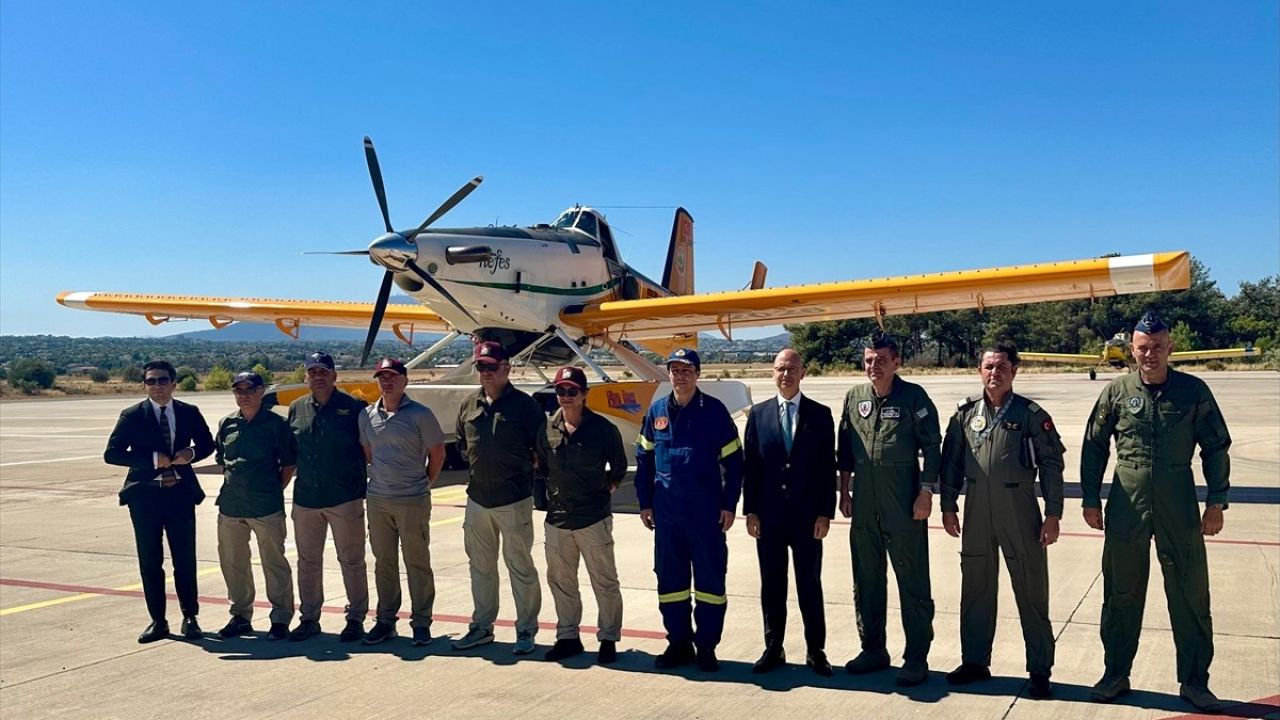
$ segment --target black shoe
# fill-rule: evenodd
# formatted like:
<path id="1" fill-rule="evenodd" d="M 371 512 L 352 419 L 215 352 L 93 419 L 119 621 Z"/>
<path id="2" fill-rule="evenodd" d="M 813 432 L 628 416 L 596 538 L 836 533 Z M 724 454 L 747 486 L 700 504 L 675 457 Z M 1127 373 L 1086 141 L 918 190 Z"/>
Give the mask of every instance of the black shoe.
<path id="1" fill-rule="evenodd" d="M 720 666 L 714 648 L 706 648 L 697 650 L 697 666 L 700 671 L 705 672 L 719 672 Z"/>
<path id="2" fill-rule="evenodd" d="M 785 651 L 780 647 L 768 647 L 763 653 L 757 661 L 752 665 L 752 674 L 763 674 L 771 671 L 786 664 Z"/>
<path id="3" fill-rule="evenodd" d="M 302 620 L 297 627 L 289 633 L 288 638 L 291 641 L 302 641 L 321 633 L 321 626 L 317 621 L 311 620 Z"/>
<path id="4" fill-rule="evenodd" d="M 168 638 L 169 634 L 169 626 L 166 620 L 160 620 L 151 622 L 144 631 L 137 637 L 137 642 L 143 644 L 154 642 Z"/>
<path id="5" fill-rule="evenodd" d="M 966 685 L 975 682 L 987 680 L 992 678 L 988 667 L 976 664 L 965 662 L 949 673 L 945 676 L 948 683 L 954 685 Z"/>
<path id="6" fill-rule="evenodd" d="M 850 674 L 865 674 L 887 669 L 890 665 L 889 657 L 887 653 L 875 653 L 864 650 L 856 657 L 847 663 L 845 667 Z"/>
<path id="7" fill-rule="evenodd" d="M 190 640 L 195 640 L 202 639 L 204 634 L 195 616 L 184 617 L 181 627 L 181 633 L 184 638 Z"/>
<path id="8" fill-rule="evenodd" d="M 364 638 L 362 644 L 369 645 L 374 645 L 396 637 L 397 635 L 394 624 L 378 622 L 374 626 Z"/>
<path id="9" fill-rule="evenodd" d="M 289 630 L 286 623 L 271 623 L 266 639 L 270 641 L 285 640 L 289 638 Z"/>
<path id="10" fill-rule="evenodd" d="M 434 640 L 428 627 L 416 627 L 412 629 L 412 645 L 418 647 L 424 647 L 430 644 Z"/>
<path id="11" fill-rule="evenodd" d="M 928 676 L 928 667 L 926 662 L 920 661 L 904 661 L 904 663 L 895 677 L 895 685 L 902 687 L 913 687 L 921 684 L 927 680 Z"/>
<path id="12" fill-rule="evenodd" d="M 606 640 L 600 642 L 597 660 L 598 664 L 611 664 L 617 660 L 616 642 Z"/>
<path id="13" fill-rule="evenodd" d="M 810 668 L 818 675 L 824 677 L 833 677 L 833 669 L 824 651 L 818 650 L 808 652 L 806 659 L 806 665 Z"/>
<path id="14" fill-rule="evenodd" d="M 365 635 L 363 623 L 357 620 L 348 620 L 344 628 L 339 635 L 339 641 L 344 643 L 357 641 L 363 639 Z"/>
<path id="15" fill-rule="evenodd" d="M 219 638 L 224 639 L 229 639 L 253 633 L 253 629 L 250 621 L 240 616 L 233 616 L 229 622 L 217 633 Z"/>
<path id="16" fill-rule="evenodd" d="M 1036 699 L 1046 699 L 1051 697 L 1053 693 L 1049 675 L 1032 673 L 1030 676 L 1030 682 L 1029 697 Z"/>
<path id="17" fill-rule="evenodd" d="M 584 652 L 584 647 L 579 638 L 574 638 L 570 639 L 562 639 L 556 640 L 552 648 L 545 653 L 544 659 L 548 661 L 559 661 L 580 654 Z"/>
<path id="18" fill-rule="evenodd" d="M 679 667 L 693 662 L 696 658 L 693 646 L 689 644 L 681 645 L 669 645 L 664 652 L 655 659 L 655 668 L 660 669 L 670 669 Z"/>

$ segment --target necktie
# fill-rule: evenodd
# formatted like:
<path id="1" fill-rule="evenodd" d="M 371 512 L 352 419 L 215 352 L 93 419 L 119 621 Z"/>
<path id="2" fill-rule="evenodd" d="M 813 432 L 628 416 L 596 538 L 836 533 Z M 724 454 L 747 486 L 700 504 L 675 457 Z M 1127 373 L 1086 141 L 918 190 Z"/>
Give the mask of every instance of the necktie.
<path id="1" fill-rule="evenodd" d="M 172 458 L 173 439 L 167 414 L 167 406 L 161 406 L 159 423 L 161 427 L 167 453 Z M 176 471 L 170 466 L 162 471 L 160 478 L 160 483 L 162 487 L 170 487 L 178 482 L 178 477 Z"/>
<path id="2" fill-rule="evenodd" d="M 784 443 L 788 455 L 791 451 L 793 442 L 793 417 L 792 419 L 793 405 L 791 402 L 784 402 L 783 429 Z"/>

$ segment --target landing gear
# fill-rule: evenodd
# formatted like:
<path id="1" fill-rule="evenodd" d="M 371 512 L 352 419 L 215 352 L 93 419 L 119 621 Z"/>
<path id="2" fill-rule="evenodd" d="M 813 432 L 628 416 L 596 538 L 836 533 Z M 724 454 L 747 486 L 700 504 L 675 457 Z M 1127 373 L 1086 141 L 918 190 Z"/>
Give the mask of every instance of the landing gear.
<path id="1" fill-rule="evenodd" d="M 1091 381 L 1096 380 L 1097 374 L 1095 369 L 1091 368 L 1088 371 L 1089 378 Z"/>

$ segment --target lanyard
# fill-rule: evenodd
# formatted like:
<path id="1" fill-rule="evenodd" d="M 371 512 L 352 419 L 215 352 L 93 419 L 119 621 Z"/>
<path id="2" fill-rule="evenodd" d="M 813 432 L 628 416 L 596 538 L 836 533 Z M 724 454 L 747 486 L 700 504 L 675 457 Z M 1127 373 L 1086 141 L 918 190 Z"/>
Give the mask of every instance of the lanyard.
<path id="1" fill-rule="evenodd" d="M 1000 422 L 1005 415 L 1012 403 L 1010 397 L 999 410 L 993 419 L 988 423 L 985 416 L 985 410 L 983 414 L 974 416 L 970 421 L 969 426 L 975 432 L 975 436 L 973 440 L 973 445 L 975 449 L 981 446 L 986 440 L 992 431 Z M 985 400 L 982 405 L 985 408 Z"/>

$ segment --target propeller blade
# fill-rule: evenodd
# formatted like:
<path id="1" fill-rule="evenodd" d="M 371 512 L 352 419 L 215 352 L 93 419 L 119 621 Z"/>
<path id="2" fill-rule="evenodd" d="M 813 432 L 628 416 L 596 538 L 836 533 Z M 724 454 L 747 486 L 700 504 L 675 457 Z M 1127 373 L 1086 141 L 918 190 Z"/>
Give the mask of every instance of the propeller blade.
<path id="1" fill-rule="evenodd" d="M 355 256 L 366 256 L 370 254 L 367 248 L 362 250 L 332 251 L 304 251 L 299 254 L 306 255 L 332 255 Z"/>
<path id="2" fill-rule="evenodd" d="M 369 170 L 387 233 L 394 232 L 389 216 L 383 180 L 375 149 L 370 138 L 366 136 L 364 140 L 364 147 Z"/>
<path id="3" fill-rule="evenodd" d="M 410 260 L 405 265 L 414 272 L 427 284 L 443 297 L 456 307 L 474 323 L 478 324 L 478 322 L 470 313 L 467 309 L 434 278 L 423 270 L 414 261 Z"/>
<path id="4" fill-rule="evenodd" d="M 411 240 L 463 200 L 483 182 L 483 176 L 477 176 L 460 188 L 433 213 L 414 231 L 405 237 Z"/>
<path id="5" fill-rule="evenodd" d="M 363 349 L 360 366 L 365 367 L 367 360 L 377 336 L 387 305 L 393 279 L 393 272 L 389 270 L 385 273 L 375 306 L 368 334 Z"/>

